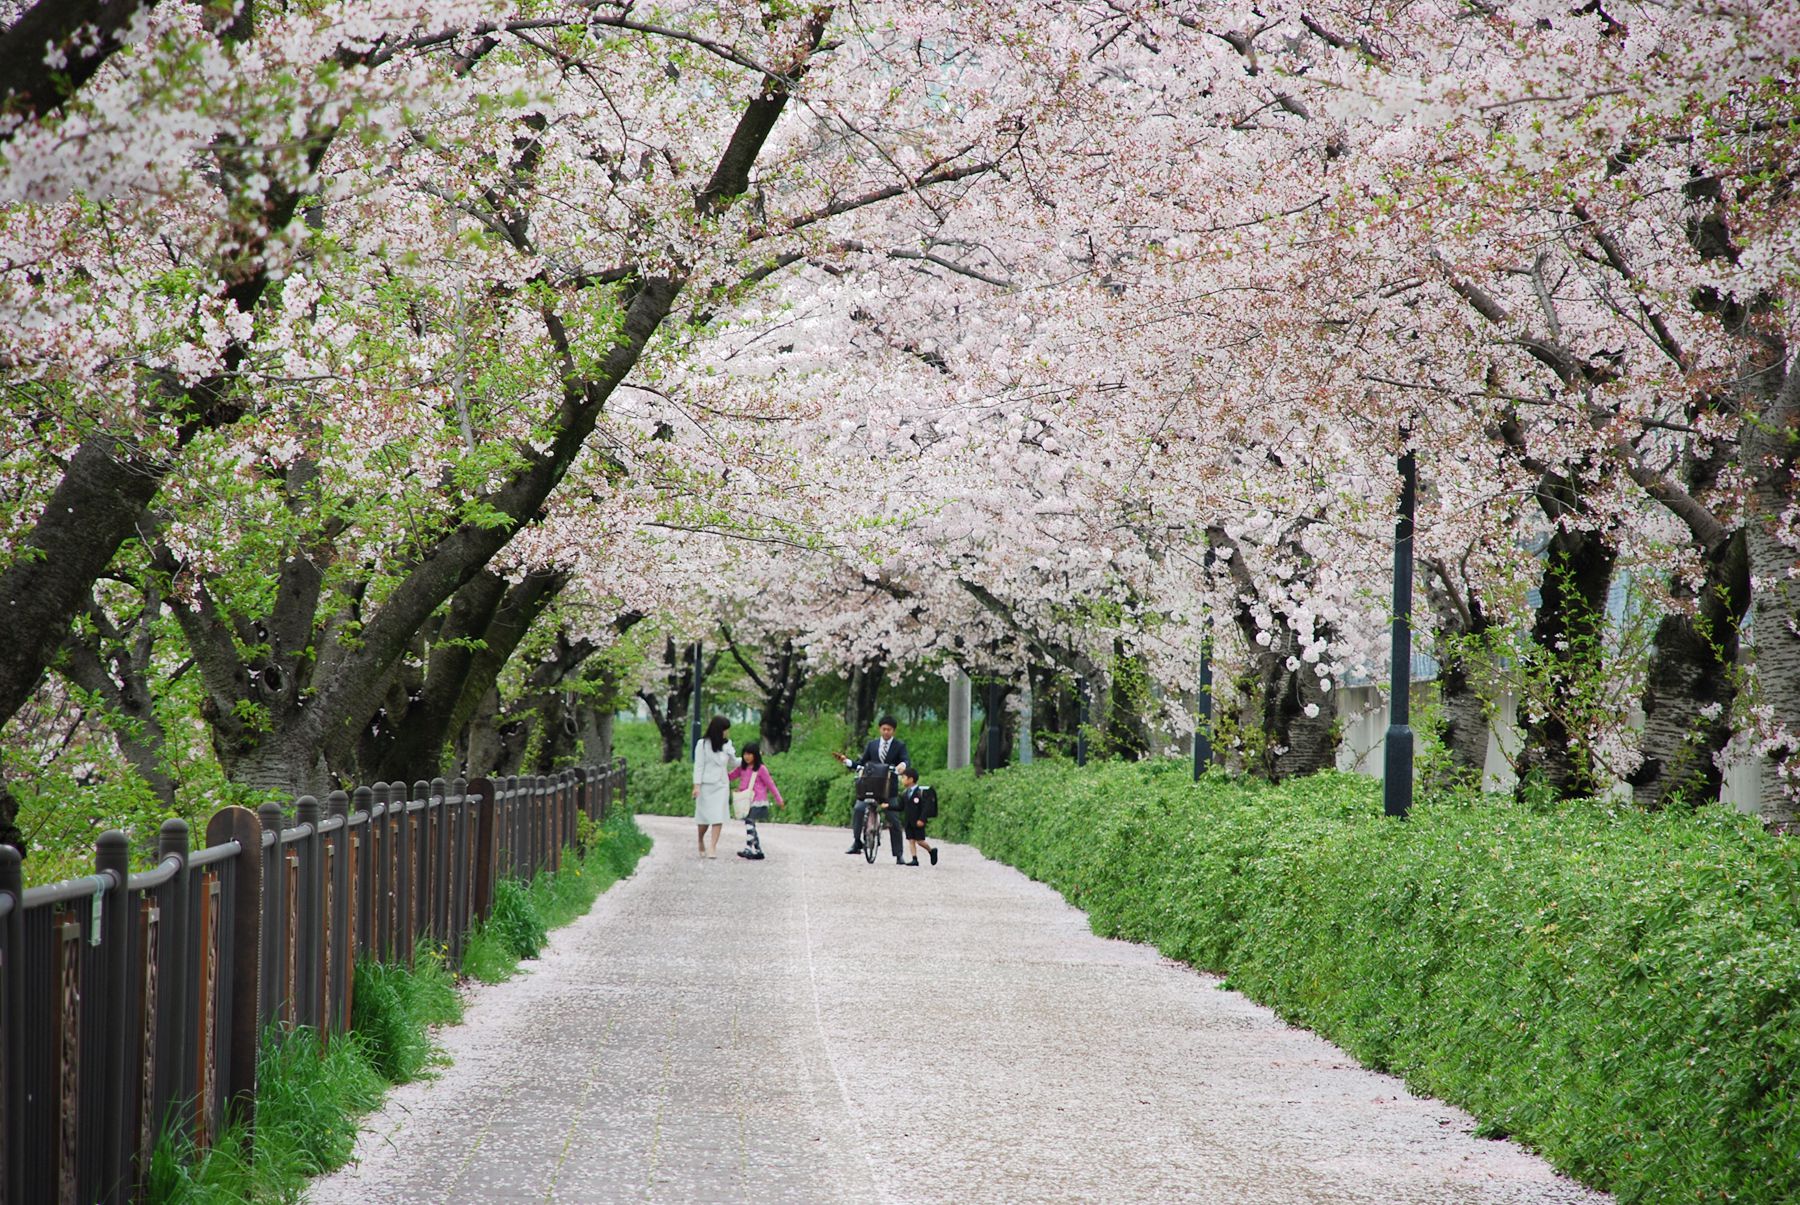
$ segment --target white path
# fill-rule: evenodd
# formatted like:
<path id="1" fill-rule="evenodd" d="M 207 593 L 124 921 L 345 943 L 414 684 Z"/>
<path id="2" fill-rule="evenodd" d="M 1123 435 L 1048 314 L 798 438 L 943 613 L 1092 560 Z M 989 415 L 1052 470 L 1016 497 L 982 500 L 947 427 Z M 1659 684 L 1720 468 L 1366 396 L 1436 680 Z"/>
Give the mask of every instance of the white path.
<path id="1" fill-rule="evenodd" d="M 1467 1115 L 1357 1066 L 1339 1050 L 1147 948 L 1099 938 L 1053 891 L 957 845 L 938 867 L 904 868 L 843 856 L 844 831 L 766 825 L 767 862 L 695 858 L 691 823 L 643 817 L 657 844 L 634 877 L 612 889 L 521 978 L 474 994 L 465 1024 L 441 1035 L 453 1062 L 436 1081 L 400 1088 L 367 1124 L 355 1165 L 314 1185 L 311 1202 L 592 1201 L 1002 1202 L 1069 1201 L 1457 1203 L 1604 1202 L 1512 1144 L 1473 1138 Z"/>

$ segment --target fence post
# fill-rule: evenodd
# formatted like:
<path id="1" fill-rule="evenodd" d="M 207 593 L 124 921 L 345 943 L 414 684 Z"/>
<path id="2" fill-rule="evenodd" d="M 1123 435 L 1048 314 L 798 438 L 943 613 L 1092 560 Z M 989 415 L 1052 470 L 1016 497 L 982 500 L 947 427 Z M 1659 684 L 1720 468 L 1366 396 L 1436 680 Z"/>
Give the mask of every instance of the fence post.
<path id="1" fill-rule="evenodd" d="M 248 1131 L 253 1127 L 261 1009 L 260 988 L 263 867 L 262 844 L 263 820 L 245 808 L 231 805 L 210 817 L 205 835 L 208 847 L 236 841 L 239 847 L 233 878 L 231 928 L 225 936 L 232 946 L 229 1014 L 226 1020 L 227 1070 L 222 1097 L 227 1116 L 241 1122 Z"/>
<path id="2" fill-rule="evenodd" d="M 12 904 L 4 919 L 4 937 L 0 949 L 0 984 L 4 984 L 4 999 L 0 1003 L 0 1033 L 4 1038 L 4 1101 L 0 1101 L 4 1130 L 0 1137 L 0 1190 L 7 1205 L 24 1205 L 24 1160 L 19 1156 L 24 1115 L 24 1080 L 20 1072 L 24 1053 L 23 1015 L 24 983 L 18 964 L 23 960 L 24 935 L 22 861 L 19 851 L 10 845 L 0 845 L 0 895 L 10 896 Z"/>
<path id="3" fill-rule="evenodd" d="M 447 947 L 450 927 L 450 888 L 453 880 L 450 847 L 451 796 L 448 782 L 440 776 L 432 780 L 430 790 L 434 805 L 434 825 L 432 890 L 430 903 L 432 936 L 435 945 Z"/>
<path id="4" fill-rule="evenodd" d="M 297 982 L 293 985 L 296 1023 L 319 1029 L 317 1013 L 320 981 L 317 940 L 320 928 L 323 887 L 321 842 L 318 830 L 322 814 L 319 802 L 313 795 L 304 795 L 296 802 L 296 824 L 310 830 L 302 840 L 298 907 L 295 929 L 296 947 L 294 962 Z"/>
<path id="5" fill-rule="evenodd" d="M 474 854 L 474 873 L 472 906 L 473 920 L 484 921 L 492 914 L 497 831 L 496 820 L 497 803 L 495 785 L 492 779 L 482 776 L 470 782 L 467 789 L 470 796 L 475 799 Z"/>
<path id="6" fill-rule="evenodd" d="M 430 784 L 422 779 L 413 781 L 412 799 L 422 804 L 417 813 L 417 830 L 412 833 L 410 847 L 413 860 L 413 876 L 408 904 L 409 936 L 404 953 L 406 966 L 413 967 L 418 941 L 428 922 L 428 903 L 431 885 L 431 851 L 429 826 L 430 812 Z M 410 810 L 405 814 L 410 818 L 413 814 Z"/>
<path id="7" fill-rule="evenodd" d="M 501 866 L 506 874 L 523 880 L 529 878 L 529 859 L 530 855 L 529 836 L 531 815 L 530 792 L 526 781 L 517 776 L 508 776 L 504 784 L 504 794 L 506 801 L 506 814 L 509 818 L 508 833 L 508 847 Z"/>
<path id="8" fill-rule="evenodd" d="M 260 829 L 272 836 L 268 851 L 258 855 L 262 873 L 260 957 L 262 969 L 259 990 L 260 1023 L 267 1023 L 279 1016 L 285 989 L 281 981 L 285 966 L 285 909 L 284 898 L 286 877 L 280 838 L 286 820 L 281 805 L 268 801 L 257 808 Z"/>
<path id="9" fill-rule="evenodd" d="M 122 1203 L 129 1199 L 131 1184 L 125 1105 L 133 1096 L 128 1090 L 128 1051 L 130 998 L 128 990 L 128 941 L 132 927 L 128 922 L 129 841 L 122 831 L 112 830 L 102 833 L 96 841 L 95 874 L 111 879 L 100 895 L 100 955 L 104 969 L 97 1011 L 104 1052 L 98 1084 L 101 1115 L 98 1187 L 104 1201 Z"/>
<path id="10" fill-rule="evenodd" d="M 567 817 L 568 800 L 570 796 L 568 775 L 564 770 L 551 777 L 551 819 L 546 846 L 546 864 L 553 872 L 561 869 L 561 848 L 566 843 L 568 834 Z"/>
<path id="11" fill-rule="evenodd" d="M 377 782 L 372 789 L 372 809 L 379 809 L 379 820 L 371 810 L 371 836 L 374 840 L 373 856 L 374 860 L 372 930 L 374 954 L 376 961 L 385 963 L 391 961 L 392 931 L 392 895 L 394 888 L 393 846 L 395 841 L 387 783 Z"/>
<path id="12" fill-rule="evenodd" d="M 364 817 L 360 839 L 352 839 L 352 847 L 356 852 L 355 857 L 357 890 L 356 895 L 355 938 L 352 949 L 352 969 L 356 956 L 375 945 L 376 881 L 373 873 L 375 823 L 373 793 L 368 786 L 358 786 L 352 794 L 351 815 L 360 814 Z"/>
<path id="13" fill-rule="evenodd" d="M 153 1095 L 154 1107 L 161 1110 L 175 1106 L 168 1116 L 151 1119 L 156 1128 L 168 1120 L 177 1139 L 187 1132 L 188 1070 L 192 1064 L 186 1038 L 190 1027 L 189 1003 L 189 942 L 188 919 L 189 885 L 189 831 L 186 822 L 174 817 L 164 821 L 159 832 L 158 863 L 172 856 L 179 859 L 179 867 L 168 888 L 168 916 L 162 920 L 163 934 L 159 941 L 163 964 L 159 971 L 166 1021 L 159 1025 L 160 1046 L 156 1060 L 156 1074 L 161 1086 Z"/>
<path id="14" fill-rule="evenodd" d="M 353 969 L 355 917 L 351 899 L 349 797 L 345 791 L 336 788 L 328 796 L 326 807 L 329 817 L 343 819 L 332 839 L 329 940 L 325 953 L 327 986 L 321 1021 L 323 1032 L 340 1032 L 346 1029 L 346 986 Z"/>
<path id="15" fill-rule="evenodd" d="M 459 969 L 470 915 L 469 902 L 472 897 L 471 820 L 467 781 L 459 776 L 449 784 L 450 797 L 456 800 L 454 809 L 448 813 L 453 819 L 450 835 L 452 867 L 447 908 L 447 957 L 451 966 Z"/>

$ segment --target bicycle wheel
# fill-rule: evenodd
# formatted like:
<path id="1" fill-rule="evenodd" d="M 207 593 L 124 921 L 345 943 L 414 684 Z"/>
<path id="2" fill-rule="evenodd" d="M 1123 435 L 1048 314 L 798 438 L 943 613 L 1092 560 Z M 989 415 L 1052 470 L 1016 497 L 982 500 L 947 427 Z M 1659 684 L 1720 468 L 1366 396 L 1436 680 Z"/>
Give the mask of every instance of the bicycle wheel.
<path id="1" fill-rule="evenodd" d="M 868 810 L 865 817 L 863 840 L 863 850 L 866 861 L 871 864 L 875 861 L 881 836 L 881 827 L 878 812 L 872 805 Z"/>

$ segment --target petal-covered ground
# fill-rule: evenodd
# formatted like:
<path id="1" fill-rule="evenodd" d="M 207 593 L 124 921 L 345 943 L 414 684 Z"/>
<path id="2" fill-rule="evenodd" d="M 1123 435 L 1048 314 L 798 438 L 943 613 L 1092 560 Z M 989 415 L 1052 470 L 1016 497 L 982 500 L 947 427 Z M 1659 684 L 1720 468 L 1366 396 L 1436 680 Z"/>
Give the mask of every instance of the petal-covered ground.
<path id="1" fill-rule="evenodd" d="M 1409 1095 L 1399 1080 L 1362 1069 L 1340 1050 L 1145 947 L 1099 938 L 1055 892 L 960 845 L 919 869 L 843 856 L 845 831 L 765 825 L 766 862 L 737 860 L 729 833 L 717 861 L 695 856 L 692 825 L 679 819 L 640 817 L 657 844 L 633 878 L 613 888 L 515 981 L 476 992 L 463 1025 L 440 1035 L 452 1062 L 436 1080 L 399 1088 L 367 1123 L 356 1164 L 314 1185 L 311 1202 L 574 1201 L 1157 1201 L 1499 1205 L 1605 1202 L 1512 1143 L 1480 1140 L 1460 1109 Z"/>

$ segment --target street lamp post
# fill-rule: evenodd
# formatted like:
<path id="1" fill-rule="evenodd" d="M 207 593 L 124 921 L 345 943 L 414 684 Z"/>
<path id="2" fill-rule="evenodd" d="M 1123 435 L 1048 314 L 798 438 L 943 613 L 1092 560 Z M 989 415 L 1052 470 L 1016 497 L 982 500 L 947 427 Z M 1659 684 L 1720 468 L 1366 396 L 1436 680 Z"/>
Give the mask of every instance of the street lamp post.
<path id="1" fill-rule="evenodd" d="M 1210 616 L 1201 646 L 1198 685 L 1195 713 L 1196 724 L 1193 741 L 1193 774 L 1196 781 L 1200 779 L 1212 758 L 1211 730 L 1213 669 L 1211 661 Z M 1215 559 L 1213 550 L 1209 547 L 1204 554 L 1203 569 L 1210 574 Z"/>
<path id="2" fill-rule="evenodd" d="M 1075 685 L 1077 696 L 1077 728 L 1075 748 L 1075 762 L 1077 766 L 1085 766 L 1087 759 L 1087 739 L 1088 709 L 1087 686 L 1085 678 L 1077 677 Z"/>
<path id="3" fill-rule="evenodd" d="M 1385 743 L 1384 774 L 1384 814 L 1404 818 L 1412 806 L 1414 735 L 1410 725 L 1411 625 L 1414 517 L 1416 500 L 1416 465 L 1413 451 L 1408 446 L 1397 462 L 1401 482 L 1394 548 L 1393 609 L 1391 645 L 1390 720 Z"/>
<path id="4" fill-rule="evenodd" d="M 702 645 L 700 641 L 695 641 L 691 647 L 692 663 L 692 695 L 690 749 L 697 747 L 702 734 L 702 700 L 703 678 Z"/>
<path id="5" fill-rule="evenodd" d="M 1210 641 L 1204 641 L 1201 647 L 1198 689 L 1196 703 L 1196 723 L 1193 740 L 1193 775 L 1196 782 L 1202 777 L 1212 758 L 1212 746 L 1210 736 L 1210 725 L 1212 709 L 1212 671 Z"/>

